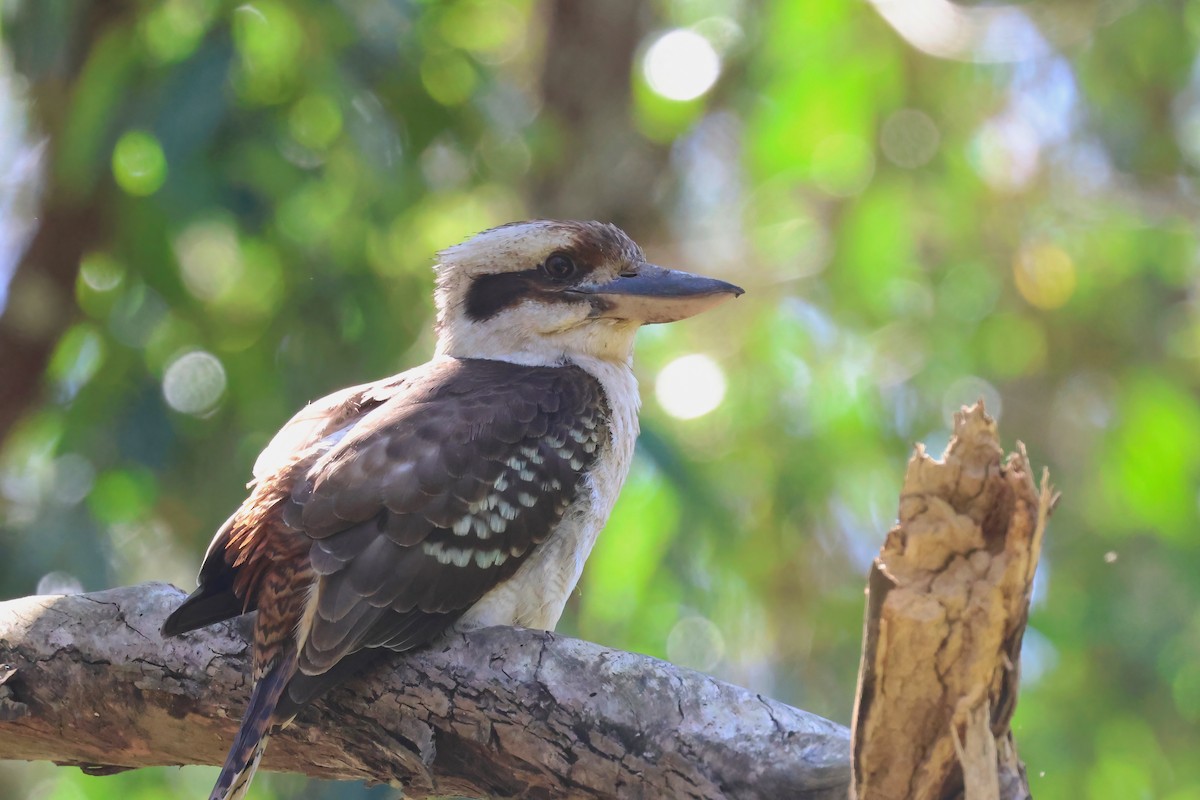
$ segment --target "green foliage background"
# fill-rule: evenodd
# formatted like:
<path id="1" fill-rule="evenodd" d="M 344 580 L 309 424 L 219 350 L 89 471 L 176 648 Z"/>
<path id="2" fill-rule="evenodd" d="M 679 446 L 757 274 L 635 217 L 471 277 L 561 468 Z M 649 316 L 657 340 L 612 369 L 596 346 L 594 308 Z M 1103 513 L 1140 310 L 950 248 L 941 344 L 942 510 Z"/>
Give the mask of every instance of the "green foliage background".
<path id="1" fill-rule="evenodd" d="M 892 3 L 891 22 L 869 3 L 828 0 L 675 0 L 610 6 L 634 43 L 627 53 L 562 44 L 572 5 L 515 0 L 320 2 L 9 0 L 3 7 L 2 208 L 8 227 L 35 216 L 79 250 L 55 284 L 53 265 L 25 257 L 15 267 L 0 328 L 54 345 L 44 370 L 18 378 L 36 390 L 0 449 L 0 597 L 33 593 L 42 575 L 63 570 L 89 590 L 155 578 L 189 586 L 211 531 L 241 499 L 254 455 L 295 408 L 331 390 L 400 370 L 429 356 L 432 253 L 490 225 L 532 216 L 598 216 L 625 224 L 657 261 L 734 280 L 749 290 L 739 302 L 687 323 L 644 331 L 636 358 L 646 403 L 637 465 L 559 630 L 609 645 L 670 658 L 847 723 L 857 667 L 865 569 L 892 520 L 905 463 L 915 441 L 941 451 L 953 409 L 984 395 L 1011 447 L 1019 437 L 1065 495 L 1050 528 L 1026 649 L 1016 735 L 1037 798 L 1200 799 L 1200 407 L 1200 263 L 1196 228 L 1200 155 L 1200 3 L 1109 0 L 1017 4 Z M 61 799 L 202 796 L 213 770 L 151 770 L 98 779 L 46 765 L 2 764 L 0 796 Z M 679 27 L 700 33 L 722 60 L 716 86 L 693 100 L 667 100 L 642 69 L 655 37 Z M 727 380 L 723 403 L 697 420 L 673 418 L 655 398 L 659 370 L 691 352 L 711 356 Z M 388 797 L 396 793 L 264 776 L 251 797 Z M 177 387 L 185 399 L 167 402 L 168 369 L 189 352 L 208 353 Z M 600 66 L 551 94 L 554 71 L 586 56 Z M 16 349 L 0 353 L 0 380 L 16 380 Z M 40 185 L 21 166 L 41 141 Z"/>

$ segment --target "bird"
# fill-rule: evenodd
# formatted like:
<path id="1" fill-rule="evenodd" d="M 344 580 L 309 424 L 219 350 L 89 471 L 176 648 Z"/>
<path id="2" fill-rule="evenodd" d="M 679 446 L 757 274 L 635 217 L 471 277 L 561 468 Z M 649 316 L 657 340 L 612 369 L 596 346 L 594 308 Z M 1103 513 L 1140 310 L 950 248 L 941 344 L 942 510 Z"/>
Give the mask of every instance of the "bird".
<path id="1" fill-rule="evenodd" d="M 683 320 L 744 292 L 728 282 L 652 265 L 631 238 L 613 224 L 587 221 L 534 220 L 495 227 L 438 253 L 435 270 L 436 344 L 432 360 L 399 374 L 335 392 L 306 406 L 285 424 L 256 459 L 247 499 L 216 532 L 203 560 L 196 589 L 166 618 L 161 631 L 171 637 L 253 611 L 252 693 L 209 800 L 237 800 L 245 795 L 271 734 L 290 723 L 302 707 L 390 653 L 408 652 L 450 633 L 504 624 L 553 631 L 630 469 L 639 428 L 640 399 L 631 361 L 635 334 L 642 325 Z"/>

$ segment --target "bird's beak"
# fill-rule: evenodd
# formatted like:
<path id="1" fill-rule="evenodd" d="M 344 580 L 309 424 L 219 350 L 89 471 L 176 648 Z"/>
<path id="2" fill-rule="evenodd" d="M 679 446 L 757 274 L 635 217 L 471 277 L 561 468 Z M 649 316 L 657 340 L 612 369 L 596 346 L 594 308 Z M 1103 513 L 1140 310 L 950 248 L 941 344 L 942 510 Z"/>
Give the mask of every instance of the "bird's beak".
<path id="1" fill-rule="evenodd" d="M 681 320 L 698 314 L 744 292 L 742 288 L 720 280 L 643 263 L 636 275 L 619 277 L 609 282 L 592 286 L 577 287 L 574 291 L 588 295 L 593 299 L 594 317 L 630 320 L 643 324 L 666 323 Z"/>

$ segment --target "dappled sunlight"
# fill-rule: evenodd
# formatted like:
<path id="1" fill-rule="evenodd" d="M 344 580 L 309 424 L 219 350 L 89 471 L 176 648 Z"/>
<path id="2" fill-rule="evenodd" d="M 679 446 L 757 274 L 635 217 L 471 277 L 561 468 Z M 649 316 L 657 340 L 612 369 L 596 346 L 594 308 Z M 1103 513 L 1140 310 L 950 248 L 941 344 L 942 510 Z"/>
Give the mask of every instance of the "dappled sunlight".
<path id="1" fill-rule="evenodd" d="M 1027 302 L 1040 309 L 1049 310 L 1056 309 L 1066 304 L 1074 293 L 1077 281 L 1075 265 L 1069 254 L 1060 247 L 1047 243 L 1034 243 L 1021 248 L 1015 258 L 1013 266 L 1016 287 Z"/>
<path id="2" fill-rule="evenodd" d="M 62 435 L 61 420 L 49 415 L 29 420 L 8 438 L 0 465 L 0 497 L 4 501 L 0 506 L 0 525 L 23 525 L 56 510 L 68 509 L 89 497 L 95 481 L 95 470 L 91 461 L 78 453 L 66 452 L 56 456 L 56 446 Z"/>
<path id="3" fill-rule="evenodd" d="M 328 148 L 341 134 L 343 127 L 343 114 L 338 104 L 329 94 L 315 93 L 304 96 L 293 105 L 288 115 L 288 128 L 290 136 L 298 143 L 311 150 L 322 151 Z"/>
<path id="4" fill-rule="evenodd" d="M 192 351 L 177 358 L 167 366 L 162 383 L 163 395 L 168 405 L 174 410 L 182 413 L 200 415 L 212 410 L 224 394 L 227 380 L 225 371 L 220 361 L 213 354 L 203 351 Z"/>
<path id="5" fill-rule="evenodd" d="M 119 139 L 113 151 L 112 162 L 113 175 L 118 185 L 131 195 L 146 196 L 156 193 L 167 179 L 167 163 L 160 144 L 152 134 L 142 131 L 130 131 Z"/>
<path id="6" fill-rule="evenodd" d="M 672 628 L 667 638 L 666 645 L 667 658 L 673 663 L 703 672 L 710 672 L 718 665 L 725 653 L 725 641 L 720 629 L 710 620 L 704 617 L 689 615 L 681 618 Z"/>
<path id="7" fill-rule="evenodd" d="M 670 100 L 683 101 L 694 100 L 708 91 L 720 76 L 720 60 L 716 51 L 706 38 L 692 31 L 679 29 L 664 33 L 650 45 L 644 57 L 643 68 L 648 83 L 652 90 Z"/>
<path id="8" fill-rule="evenodd" d="M 124 272 L 120 265 L 111 257 L 101 253 L 93 253 L 84 256 L 80 263 L 79 276 L 80 281 L 90 290 L 97 293 L 107 293 L 119 287 L 124 277 Z"/>
<path id="9" fill-rule="evenodd" d="M 664 366 L 659 372 L 655 381 L 655 392 L 659 404 L 670 416 L 685 420 L 694 419 L 710 413 L 720 405 L 725 396 L 726 382 L 722 369 L 711 357 L 703 354 L 693 354 L 680 357 Z"/>
<path id="10" fill-rule="evenodd" d="M 195 223 L 184 229 L 174 242 L 174 248 L 184 283 L 194 296 L 203 301 L 212 301 L 226 293 L 240 278 L 243 270 L 236 231 L 231 224 L 223 220 L 209 220 Z"/>
<path id="11" fill-rule="evenodd" d="M 928 114 L 918 109 L 901 109 L 892 113 L 884 122 L 880 132 L 880 146 L 884 154 L 893 164 L 908 169 L 916 169 L 928 163 L 938 152 L 941 136 L 938 126 Z"/>
<path id="12" fill-rule="evenodd" d="M 218 9 L 218 0 L 163 0 L 149 9 L 139 22 L 138 33 L 148 53 L 154 58 L 162 62 L 176 62 L 192 54 L 200 44 L 205 33 L 214 20 Z"/>
<path id="13" fill-rule="evenodd" d="M 55 383 L 56 392 L 61 400 L 70 401 L 95 376 L 104 363 L 107 344 L 100 330 L 90 323 L 81 323 L 74 326 L 65 333 L 58 343 L 48 365 L 48 375 Z"/>
<path id="14" fill-rule="evenodd" d="M 988 121 L 980 130 L 972 144 L 972 160 L 979 174 L 990 187 L 997 191 L 1016 192 L 1026 188 L 1036 178 L 1041 166 L 1041 143 L 1033 127 L 1025 119 L 1015 116 L 1006 116 Z"/>
<path id="15" fill-rule="evenodd" d="M 911 45 L 932 56 L 965 61 L 994 62 L 1020 61 L 1039 57 L 1045 53 L 1045 42 L 1018 4 L 1003 4 L 975 6 L 943 0 L 872 0 L 872 4 L 885 20 Z M 1082 36 L 1085 28 L 1075 35 Z"/>
<path id="16" fill-rule="evenodd" d="M 238 68 L 232 80 L 241 100 L 248 105 L 261 105 L 278 103 L 284 99 L 290 91 L 300 69 L 304 42 L 302 26 L 288 5 L 278 0 L 256 0 L 236 7 L 232 15 L 232 33 L 238 56 Z"/>

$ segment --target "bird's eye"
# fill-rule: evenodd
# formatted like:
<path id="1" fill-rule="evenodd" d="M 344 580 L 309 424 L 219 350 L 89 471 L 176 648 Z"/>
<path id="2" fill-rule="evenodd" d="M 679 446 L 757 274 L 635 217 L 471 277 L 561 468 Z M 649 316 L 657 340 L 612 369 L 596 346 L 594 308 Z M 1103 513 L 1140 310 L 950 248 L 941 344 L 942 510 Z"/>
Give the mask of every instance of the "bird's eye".
<path id="1" fill-rule="evenodd" d="M 561 281 L 570 279 L 576 274 L 577 270 L 576 264 L 568 255 L 561 253 L 553 253 L 545 261 L 542 268 L 544 273 L 552 279 Z"/>

